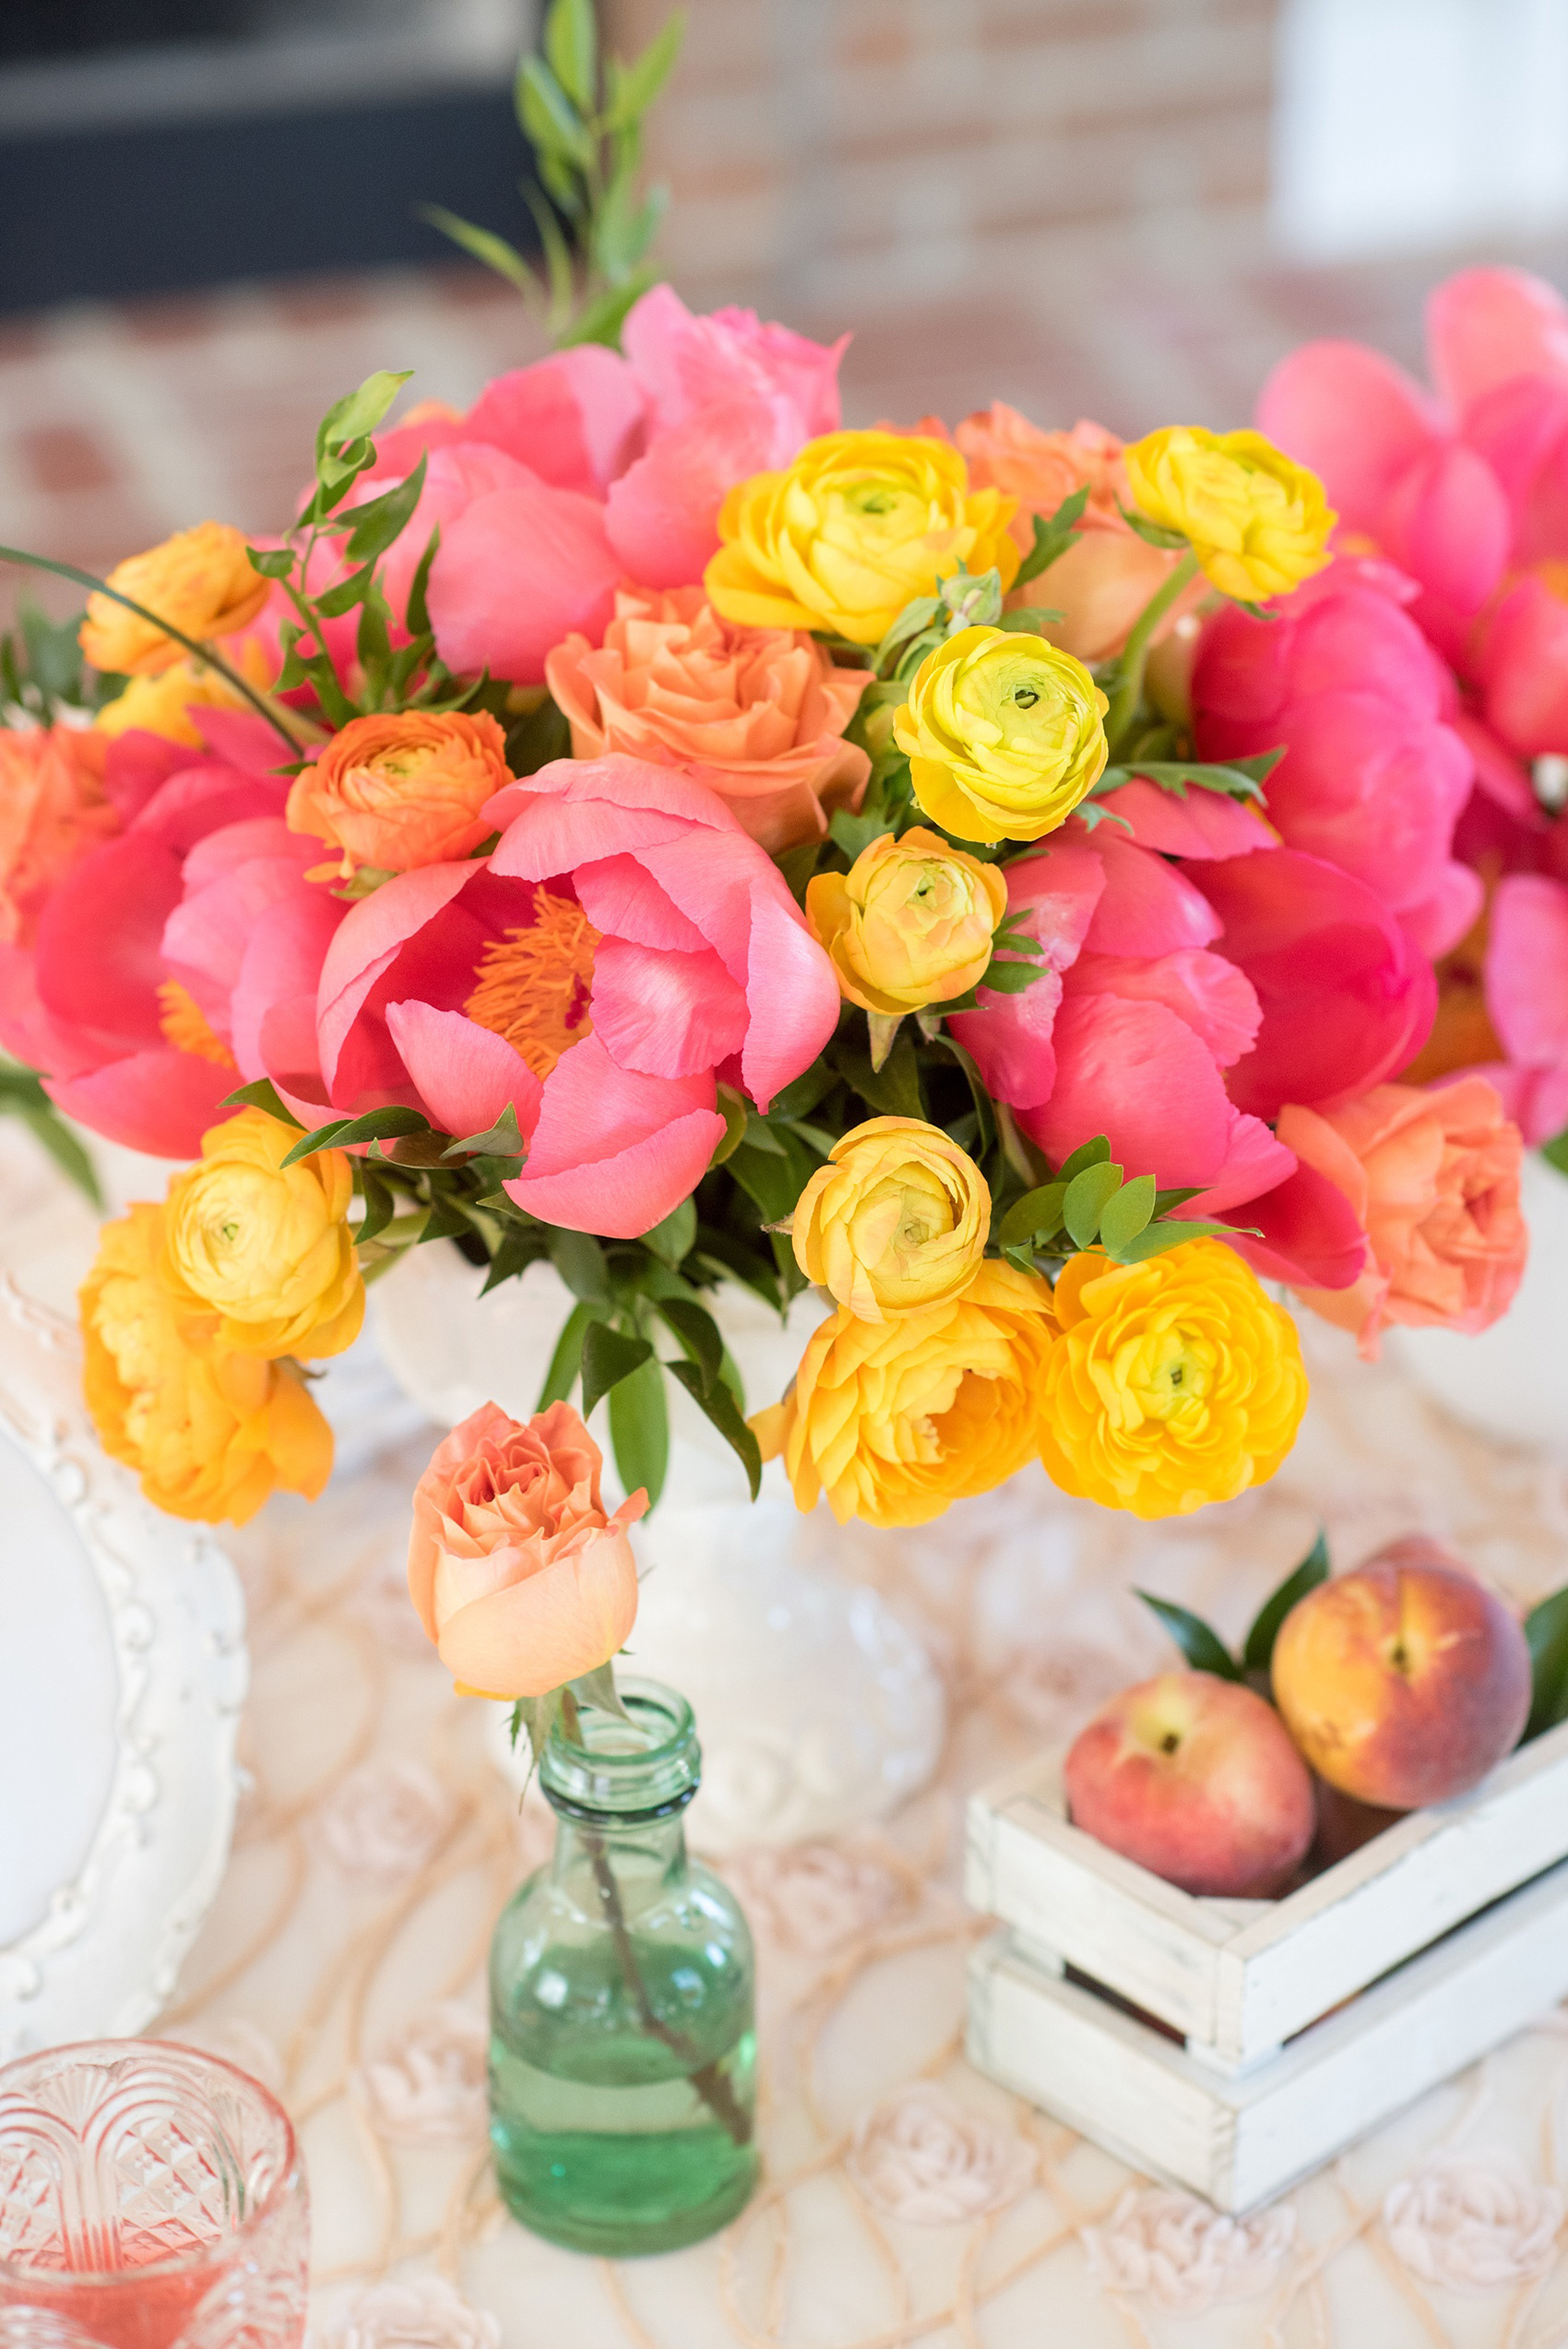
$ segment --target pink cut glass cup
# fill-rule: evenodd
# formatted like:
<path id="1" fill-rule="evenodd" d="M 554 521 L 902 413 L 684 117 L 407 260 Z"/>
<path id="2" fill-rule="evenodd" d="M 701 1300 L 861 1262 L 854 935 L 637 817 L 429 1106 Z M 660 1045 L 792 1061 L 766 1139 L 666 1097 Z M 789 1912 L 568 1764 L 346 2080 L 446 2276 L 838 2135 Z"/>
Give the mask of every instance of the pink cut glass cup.
<path id="1" fill-rule="evenodd" d="M 309 2208 L 304 2173 L 288 2115 L 261 2085 L 230 2063 L 171 2044 L 122 2040 L 82 2043 L 26 2057 L 0 2069 L 0 2349 L 296 2349 L 303 2335 L 308 2276 Z"/>

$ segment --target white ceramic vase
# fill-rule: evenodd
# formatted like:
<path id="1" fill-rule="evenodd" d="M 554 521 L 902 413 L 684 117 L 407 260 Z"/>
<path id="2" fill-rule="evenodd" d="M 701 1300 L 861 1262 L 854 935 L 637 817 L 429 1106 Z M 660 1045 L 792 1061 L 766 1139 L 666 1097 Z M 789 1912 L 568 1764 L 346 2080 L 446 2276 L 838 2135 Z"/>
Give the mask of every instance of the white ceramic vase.
<path id="1" fill-rule="evenodd" d="M 930 1778 L 942 1753 L 946 1711 L 941 1682 L 922 1645 L 879 1595 L 843 1572 L 841 1537 L 826 1508 L 802 1518 L 777 1463 L 766 1469 L 762 1497 L 753 1505 L 736 1457 L 683 1393 L 671 1393 L 671 1464 L 663 1499 L 636 1536 L 646 1575 L 630 1650 L 636 1670 L 677 1686 L 696 1710 L 705 1758 L 704 1786 L 693 1811 L 693 1837 L 708 1852 L 832 1835 L 884 1813 Z M 403 1389 L 438 1423 L 450 1425 L 490 1399 L 518 1418 L 534 1410 L 560 1330 L 574 1302 L 552 1267 L 541 1262 L 481 1300 L 482 1270 L 439 1243 L 412 1252 L 372 1291 L 381 1352 Z M 749 1293 L 728 1285 L 711 1305 L 753 1408 L 781 1394 L 824 1308 L 814 1294 L 797 1299 L 785 1323 Z M 495 1764 L 520 1785 L 523 1773 L 505 1739 L 506 1708 L 496 1707 L 490 1742 Z M 606 1453 L 607 1485 L 616 1492 L 601 1405 L 591 1424 Z"/>
<path id="2" fill-rule="evenodd" d="M 1568 1455 L 1568 1386 L 1562 1376 L 1563 1334 L 1568 1329 L 1568 1180 L 1535 1151 L 1523 1163 L 1522 1204 L 1530 1237 L 1528 1261 L 1510 1310 L 1488 1330 L 1472 1337 L 1432 1327 L 1390 1329 L 1384 1341 L 1390 1353 L 1420 1387 L 1456 1418 L 1491 1437 Z"/>

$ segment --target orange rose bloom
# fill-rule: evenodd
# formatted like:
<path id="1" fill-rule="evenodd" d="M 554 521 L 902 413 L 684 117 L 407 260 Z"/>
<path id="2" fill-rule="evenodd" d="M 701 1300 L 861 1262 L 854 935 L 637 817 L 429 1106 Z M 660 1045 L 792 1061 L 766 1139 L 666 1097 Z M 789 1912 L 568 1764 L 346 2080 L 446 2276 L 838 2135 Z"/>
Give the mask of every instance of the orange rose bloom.
<path id="1" fill-rule="evenodd" d="M 871 768 L 866 751 L 841 739 L 867 682 L 868 672 L 836 667 L 826 650 L 803 631 L 748 626 L 720 617 L 697 585 L 666 591 L 629 586 L 619 589 L 601 650 L 574 634 L 547 657 L 549 690 L 570 721 L 574 756 L 586 758 L 618 752 L 683 769 L 721 796 L 748 833 L 772 853 L 823 836 L 835 807 L 858 808 Z"/>
<path id="2" fill-rule="evenodd" d="M 339 861 L 314 868 L 307 878 L 350 877 L 359 865 L 391 874 L 468 856 L 496 828 L 481 815 L 487 801 L 514 780 L 505 762 L 505 734 L 492 715 L 410 710 L 352 719 L 295 778 L 287 802 L 286 824 L 296 832 L 314 834 L 341 853 Z"/>
<path id="3" fill-rule="evenodd" d="M 521 1698 L 545 1694 L 610 1661 L 624 1643 L 636 1617 L 638 1582 L 626 1529 L 647 1508 L 647 1493 L 638 1492 L 608 1516 L 599 1495 L 602 1458 L 577 1412 L 559 1401 L 522 1425 L 492 1402 L 482 1406 L 445 1437 L 415 1488 L 409 1560 L 410 1592 L 427 1636 L 456 1676 L 460 1693 Z"/>
<path id="4" fill-rule="evenodd" d="M 201 643 L 247 626 L 260 611 L 270 591 L 270 582 L 250 566 L 244 534 L 230 525 L 208 520 L 116 566 L 106 583 Z M 85 659 L 99 671 L 120 674 L 155 674 L 184 659 L 186 649 L 159 627 L 102 593 L 90 594 L 77 638 Z"/>
<path id="5" fill-rule="evenodd" d="M 1518 1127 L 1505 1118 L 1500 1095 L 1485 1079 L 1473 1075 L 1428 1090 L 1402 1084 L 1384 1084 L 1328 1115 L 1288 1103 L 1278 1119 L 1278 1138 L 1346 1194 L 1368 1233 L 1369 1262 L 1355 1284 L 1340 1291 L 1301 1290 L 1302 1300 L 1325 1318 L 1355 1333 L 1363 1358 L 1376 1359 L 1381 1331 L 1388 1323 L 1446 1327 L 1474 1335 L 1502 1317 L 1518 1286 L 1526 1257 L 1527 1233 L 1519 1207 L 1522 1139 Z"/>
<path id="6" fill-rule="evenodd" d="M 1050 517 L 1068 496 L 1087 485 L 1089 496 L 1073 544 L 1043 573 L 1008 599 L 1016 605 L 1040 604 L 1063 611 L 1063 620 L 1045 626 L 1043 635 L 1087 663 L 1099 662 L 1121 650 L 1132 624 L 1182 555 L 1150 546 L 1124 520 L 1118 506 L 1132 504 L 1120 438 L 1093 422 L 1082 419 L 1069 431 L 1044 431 L 1000 400 L 959 423 L 954 438 L 968 463 L 972 483 L 995 486 L 1018 501 L 1011 531 L 1025 552 L 1033 543 L 1031 516 Z M 1210 591 L 1200 578 L 1163 619 L 1156 633 L 1157 641 L 1169 633 L 1175 620 Z"/>
<path id="7" fill-rule="evenodd" d="M 32 943 L 42 904 L 54 883 L 91 847 L 119 829 L 119 819 L 103 791 L 106 745 L 91 733 L 61 725 L 27 731 L 0 728 L 0 943 L 26 948 Z"/>

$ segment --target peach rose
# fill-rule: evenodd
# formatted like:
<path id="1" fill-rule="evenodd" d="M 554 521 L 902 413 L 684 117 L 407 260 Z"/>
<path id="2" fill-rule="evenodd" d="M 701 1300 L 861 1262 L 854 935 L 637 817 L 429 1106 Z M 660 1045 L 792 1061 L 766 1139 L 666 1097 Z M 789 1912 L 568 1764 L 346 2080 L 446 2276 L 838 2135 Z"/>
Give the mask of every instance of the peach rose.
<path id="1" fill-rule="evenodd" d="M 1486 1079 L 1473 1075 L 1429 1090 L 1385 1083 L 1328 1115 L 1288 1103 L 1277 1121 L 1278 1139 L 1345 1192 L 1368 1233 L 1370 1263 L 1353 1286 L 1336 1291 L 1301 1290 L 1301 1299 L 1325 1318 L 1356 1333 L 1362 1356 L 1375 1359 L 1382 1329 L 1389 1323 L 1449 1327 L 1472 1335 L 1492 1324 L 1508 1308 L 1524 1270 L 1528 1237 L 1519 1207 L 1522 1139 L 1518 1127 L 1504 1117 L 1500 1095 Z"/>
<path id="2" fill-rule="evenodd" d="M 1048 638 L 1087 662 L 1098 662 L 1120 652 L 1134 621 L 1181 555 L 1150 546 L 1124 521 L 1119 506 L 1132 504 L 1120 438 L 1090 420 L 1081 420 L 1070 430 L 1044 431 L 1002 401 L 962 420 L 954 436 L 969 465 L 971 483 L 995 486 L 1018 500 L 1011 531 L 1026 552 L 1032 543 L 1032 516 L 1049 517 L 1073 493 L 1087 486 L 1090 494 L 1072 546 L 1039 578 L 1016 591 L 1010 602 L 1061 609 L 1065 617 L 1042 630 Z M 1156 632 L 1157 641 L 1209 590 L 1201 578 L 1180 599 Z"/>
<path id="3" fill-rule="evenodd" d="M 602 1457 L 576 1411 L 558 1401 L 524 1425 L 488 1402 L 455 1428 L 438 1448 L 415 1489 L 409 1561 L 409 1588 L 422 1626 L 464 1693 L 518 1698 L 542 1695 L 608 1662 L 624 1646 L 636 1614 L 638 1584 L 626 1529 L 647 1508 L 647 1492 L 638 1492 L 608 1517 L 599 1496 Z"/>
<path id="4" fill-rule="evenodd" d="M 306 878 L 351 877 L 357 866 L 392 874 L 465 857 L 495 830 L 481 812 L 490 797 L 515 781 L 506 763 L 505 733 L 489 713 L 434 712 L 414 709 L 354 718 L 326 744 L 317 759 L 303 768 L 291 786 L 285 818 L 291 831 L 315 835 L 340 853 L 340 860 L 312 869 Z"/>
<path id="5" fill-rule="evenodd" d="M 549 690 L 570 721 L 574 755 L 581 759 L 618 752 L 683 769 L 717 793 L 753 838 L 772 853 L 823 836 L 835 807 L 858 808 L 869 772 L 868 754 L 842 738 L 867 681 L 867 672 L 836 667 L 826 650 L 802 631 L 743 626 L 720 617 L 696 585 L 662 591 L 627 585 L 617 591 L 614 612 L 599 651 L 578 634 L 567 638 L 545 661 Z"/>
<path id="6" fill-rule="evenodd" d="M 106 746 L 100 736 L 64 725 L 26 731 L 0 728 L 0 944 L 30 947 L 44 900 L 53 885 L 89 848 L 119 829 L 119 817 L 105 797 L 103 784 Z"/>

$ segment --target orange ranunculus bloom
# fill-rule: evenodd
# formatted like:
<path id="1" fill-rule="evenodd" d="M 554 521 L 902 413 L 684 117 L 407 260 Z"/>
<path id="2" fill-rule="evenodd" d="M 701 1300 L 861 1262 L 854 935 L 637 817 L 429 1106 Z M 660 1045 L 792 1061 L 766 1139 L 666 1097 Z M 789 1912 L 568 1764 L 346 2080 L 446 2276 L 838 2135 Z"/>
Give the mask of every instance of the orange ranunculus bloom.
<path id="1" fill-rule="evenodd" d="M 993 936 L 1007 910 L 1006 882 L 997 867 L 982 864 L 924 827 L 915 826 L 897 839 L 891 832 L 879 835 L 860 853 L 848 874 L 816 874 L 807 886 L 805 912 L 813 935 L 830 956 L 843 997 L 864 1009 L 893 1017 L 962 995 L 979 984 L 992 960 Z"/>
<path id="2" fill-rule="evenodd" d="M 1511 1302 L 1524 1270 L 1528 1236 L 1519 1206 L 1522 1139 L 1494 1088 L 1482 1077 L 1472 1075 L 1426 1090 L 1404 1084 L 1383 1084 L 1330 1114 L 1287 1104 L 1278 1120 L 1279 1139 L 1347 1194 L 1369 1235 L 1369 1262 L 1357 1282 L 1342 1291 L 1301 1291 L 1301 1299 L 1325 1318 L 1355 1333 L 1363 1357 L 1376 1358 L 1382 1329 L 1391 1323 L 1446 1327 L 1475 1334 L 1499 1318 Z"/>
<path id="3" fill-rule="evenodd" d="M 410 1592 L 422 1626 L 463 1692 L 517 1699 L 542 1695 L 609 1662 L 624 1644 L 636 1619 L 638 1582 L 626 1530 L 648 1506 L 646 1492 L 636 1493 L 610 1516 L 600 1498 L 600 1453 L 576 1411 L 559 1401 L 523 1425 L 491 1402 L 482 1406 L 445 1437 L 415 1488 L 409 1562 Z"/>
<path id="4" fill-rule="evenodd" d="M 616 752 L 682 769 L 717 793 L 753 838 L 772 853 L 823 836 L 835 807 L 858 808 L 871 767 L 867 752 L 842 739 L 867 682 L 866 671 L 841 668 L 802 629 L 744 626 L 719 616 L 698 586 L 659 590 L 627 585 L 619 590 L 600 650 L 574 634 L 547 657 L 549 689 L 571 723 L 574 756 L 591 758 Z"/>
<path id="5" fill-rule="evenodd" d="M 137 1472 L 147 1498 L 172 1515 L 207 1521 L 245 1522 L 278 1485 L 315 1498 L 331 1471 L 332 1433 L 295 1367 L 193 1336 L 159 1273 L 166 1211 L 140 1202 L 102 1229 L 97 1258 L 80 1291 L 85 1397 L 105 1449 Z"/>
<path id="6" fill-rule="evenodd" d="M 120 829 L 117 814 L 103 795 L 105 745 L 90 733 L 62 726 L 27 731 L 0 728 L 0 944 L 30 947 L 42 905 L 54 883 L 90 848 Z"/>
<path id="7" fill-rule="evenodd" d="M 1065 615 L 1042 630 L 1048 638 L 1087 663 L 1099 662 L 1119 652 L 1134 620 L 1181 556 L 1149 545 L 1130 528 L 1119 507 L 1132 503 L 1120 438 L 1097 423 L 1082 419 L 1069 431 L 1045 431 L 1001 401 L 961 421 L 953 435 L 968 464 L 973 483 L 996 487 L 1018 501 L 1011 531 L 1025 552 L 1032 545 L 1032 516 L 1049 517 L 1079 488 L 1088 488 L 1088 499 L 1073 543 L 1042 576 L 1015 592 L 1011 602 L 1058 608 Z M 1208 592 L 1206 581 L 1194 582 L 1160 623 L 1157 641 Z"/>
<path id="8" fill-rule="evenodd" d="M 339 861 L 312 869 L 309 878 L 349 877 L 361 866 L 395 874 L 468 856 L 494 829 L 481 813 L 488 800 L 514 780 L 506 764 L 504 731 L 489 713 L 408 711 L 355 718 L 327 742 L 317 759 L 303 768 L 291 787 L 285 816 L 290 829 L 316 836 L 341 853 Z"/>
<path id="9" fill-rule="evenodd" d="M 230 525 L 208 520 L 116 566 L 106 583 L 200 643 L 223 637 L 247 626 L 260 611 L 270 590 L 270 582 L 250 566 L 244 534 Z M 185 648 L 159 626 L 100 592 L 89 596 L 78 639 L 85 659 L 99 671 L 119 674 L 155 674 L 185 659 Z"/>

